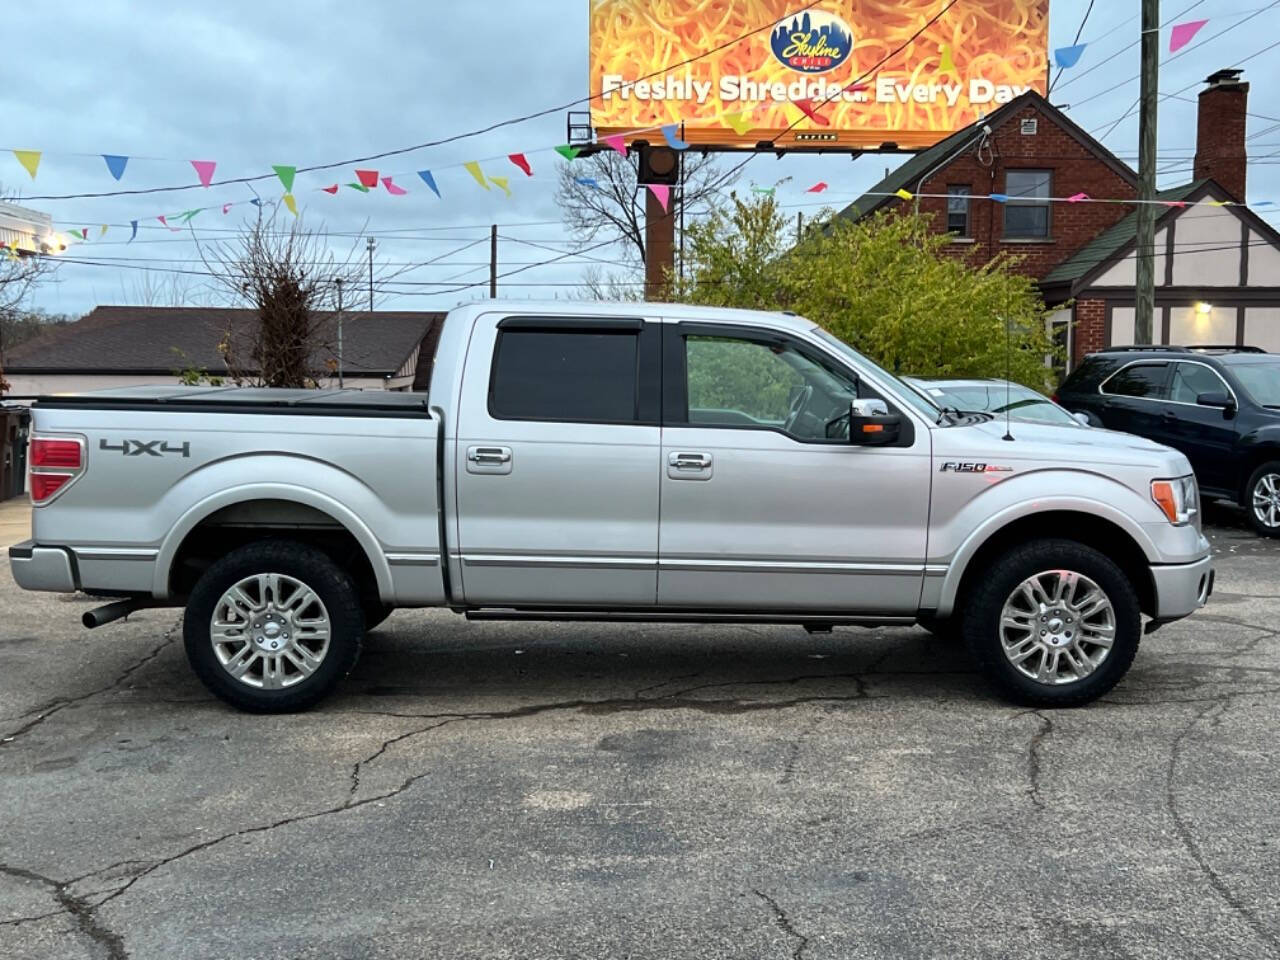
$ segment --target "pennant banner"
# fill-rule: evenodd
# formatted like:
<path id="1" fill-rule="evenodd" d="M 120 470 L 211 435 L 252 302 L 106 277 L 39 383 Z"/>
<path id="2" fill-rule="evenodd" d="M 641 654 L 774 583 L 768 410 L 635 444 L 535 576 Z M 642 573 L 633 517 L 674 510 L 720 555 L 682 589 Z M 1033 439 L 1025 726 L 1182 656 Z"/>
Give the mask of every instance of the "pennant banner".
<path id="1" fill-rule="evenodd" d="M 770 187 L 766 188 L 764 187 L 754 186 L 751 188 L 753 193 L 771 196 L 775 194 L 776 187 Z"/>
<path id="2" fill-rule="evenodd" d="M 627 154 L 627 149 L 623 135 L 613 135 L 605 137 L 601 141 L 612 149 L 625 157 Z"/>
<path id="3" fill-rule="evenodd" d="M 745 119 L 745 112 L 734 112 L 722 116 L 721 119 L 730 126 L 736 134 L 740 136 L 745 135 L 751 127 L 750 122 Z"/>
<path id="4" fill-rule="evenodd" d="M 664 212 L 669 212 L 669 197 L 670 193 L 669 186 L 664 184 L 646 184 L 649 190 L 659 203 Z"/>
<path id="5" fill-rule="evenodd" d="M 792 105 L 796 107 L 810 119 L 814 122 L 822 126 L 829 126 L 830 122 L 827 118 L 818 113 L 818 107 L 812 100 L 806 99 L 792 100 Z"/>
<path id="6" fill-rule="evenodd" d="M 282 198 L 285 205 L 292 214 L 296 217 L 298 214 L 296 202 L 295 198 L 292 193 L 285 193 Z"/>
<path id="7" fill-rule="evenodd" d="M 573 160 L 581 153 L 581 149 L 567 144 L 555 147 L 555 151 L 568 160 Z"/>
<path id="8" fill-rule="evenodd" d="M 1073 67 L 1078 63 L 1083 52 L 1088 44 L 1086 43 L 1076 44 L 1076 45 L 1059 48 L 1054 51 L 1055 64 L 1061 69 L 1065 69 Z"/>
<path id="9" fill-rule="evenodd" d="M 598 189 L 599 185 L 595 178 L 587 177 L 576 177 L 575 182 L 582 185 Z"/>
<path id="10" fill-rule="evenodd" d="M 34 181 L 37 171 L 42 155 L 42 151 L 22 150 L 12 150 L 14 156 L 27 171 Z"/>
<path id="11" fill-rule="evenodd" d="M 688 149 L 689 144 L 678 137 L 677 133 L 678 127 L 674 124 L 661 126 L 661 131 L 666 142 L 669 147 L 674 150 L 681 151 Z"/>
<path id="12" fill-rule="evenodd" d="M 222 206 L 222 212 L 224 215 L 228 213 L 229 209 L 232 207 L 233 203 L 224 203 Z"/>
<path id="13" fill-rule="evenodd" d="M 478 162 L 474 161 L 463 163 L 464 168 L 470 173 L 480 186 L 487 190 L 489 189 L 489 185 L 486 180 L 485 176 L 480 167 Z"/>
<path id="14" fill-rule="evenodd" d="M 378 186 L 378 174 L 376 170 L 364 170 L 358 169 L 355 171 L 358 181 L 366 188 L 372 188 Z"/>
<path id="15" fill-rule="evenodd" d="M 901 188 L 895 191 L 895 196 L 896 196 L 904 200 L 912 200 L 915 195 L 905 189 Z"/>
<path id="16" fill-rule="evenodd" d="M 272 165 L 273 170 L 279 179 L 283 187 L 286 195 L 292 192 L 296 171 L 296 167 L 291 165 Z"/>
<path id="17" fill-rule="evenodd" d="M 1171 30 L 1169 48 L 1170 53 L 1175 52 L 1189 44 L 1200 30 L 1207 24 L 1208 20 L 1203 20 L 1190 21 L 1174 25 Z"/>
<path id="18" fill-rule="evenodd" d="M 489 176 L 488 180 L 502 190 L 507 197 L 511 197 L 512 193 L 509 187 L 509 182 L 508 178 L 500 176 Z"/>
<path id="19" fill-rule="evenodd" d="M 533 173 L 529 162 L 523 153 L 514 153 L 508 155 L 508 159 L 525 173 L 526 176 L 532 177 Z"/>
<path id="20" fill-rule="evenodd" d="M 212 161 L 198 161 L 194 160 L 189 162 L 196 171 L 200 184 L 207 188 L 209 187 L 216 167 L 216 162 Z"/>
<path id="21" fill-rule="evenodd" d="M 124 173 L 129 158 L 127 156 L 115 155 L 102 155 L 110 174 L 116 181 L 120 181 Z"/>
<path id="22" fill-rule="evenodd" d="M 130 220 L 131 228 L 131 234 L 130 238 L 128 242 L 132 242 L 136 238 L 138 230 L 138 220 Z"/>
<path id="23" fill-rule="evenodd" d="M 335 183 L 334 184 L 321 188 L 325 192 L 332 195 L 337 193 L 339 188 L 339 184 Z"/>
<path id="24" fill-rule="evenodd" d="M 437 197 L 441 197 L 440 191 L 430 170 L 419 170 L 418 175 Z"/>
<path id="25" fill-rule="evenodd" d="M 385 176 L 380 179 L 384 187 L 389 194 L 397 196 L 405 195 L 409 192 L 404 188 L 398 185 L 393 182 L 393 177 L 389 176 Z"/>
<path id="26" fill-rule="evenodd" d="M 1071 203 L 1076 203 L 1088 200 L 1090 199 L 1086 193 L 1080 192 L 1066 198 L 1066 202 Z"/>
<path id="27" fill-rule="evenodd" d="M 368 193 L 370 188 L 362 183 L 356 182 L 348 182 L 347 186 L 361 192 Z"/>
<path id="28" fill-rule="evenodd" d="M 957 71 L 954 63 L 951 45 L 940 45 L 939 51 L 940 55 L 939 72 L 949 73 L 955 75 Z"/>
<path id="29" fill-rule="evenodd" d="M 828 187 L 828 183 L 821 181 L 819 181 L 805 191 L 808 193 L 819 193 L 825 191 Z"/>

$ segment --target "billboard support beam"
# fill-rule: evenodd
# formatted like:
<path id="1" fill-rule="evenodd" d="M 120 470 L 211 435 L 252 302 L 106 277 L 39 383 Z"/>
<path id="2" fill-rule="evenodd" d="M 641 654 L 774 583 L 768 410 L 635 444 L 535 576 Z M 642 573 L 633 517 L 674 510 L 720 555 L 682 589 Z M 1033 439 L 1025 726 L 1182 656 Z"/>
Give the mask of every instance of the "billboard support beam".
<path id="1" fill-rule="evenodd" d="M 645 299 L 651 301 L 661 298 L 670 272 L 674 271 L 675 238 L 674 233 L 674 217 L 670 208 L 665 211 L 653 191 L 641 186 L 645 193 Z"/>

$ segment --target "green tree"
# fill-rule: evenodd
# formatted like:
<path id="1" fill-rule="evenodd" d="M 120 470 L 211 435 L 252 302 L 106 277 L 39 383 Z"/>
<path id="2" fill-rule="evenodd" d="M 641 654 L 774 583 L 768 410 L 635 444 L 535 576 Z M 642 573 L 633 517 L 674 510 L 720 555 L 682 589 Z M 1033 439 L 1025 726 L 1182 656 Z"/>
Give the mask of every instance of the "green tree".
<path id="1" fill-rule="evenodd" d="M 1003 255 L 978 268 L 945 253 L 951 238 L 931 230 L 929 216 L 885 213 L 856 222 L 830 217 L 795 243 L 772 195 L 744 199 L 732 194 L 729 206 L 717 208 L 702 222 L 691 227 L 686 242 L 686 280 L 672 280 L 672 296 L 692 303 L 793 311 L 817 323 L 881 365 L 899 374 L 1004 377 L 1007 361 L 1011 379 L 1043 391 L 1051 374 L 1044 360 L 1056 350 L 1046 331 L 1044 306 L 1032 280 L 1013 271 L 1017 260 Z M 1013 347 L 1006 353 L 1006 335 Z"/>

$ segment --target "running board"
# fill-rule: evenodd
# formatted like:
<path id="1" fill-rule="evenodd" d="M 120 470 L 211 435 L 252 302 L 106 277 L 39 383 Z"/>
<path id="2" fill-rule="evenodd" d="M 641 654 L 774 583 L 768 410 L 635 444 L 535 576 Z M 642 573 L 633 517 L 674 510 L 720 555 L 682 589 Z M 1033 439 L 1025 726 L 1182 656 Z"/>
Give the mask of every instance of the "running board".
<path id="1" fill-rule="evenodd" d="M 844 614 L 822 615 L 791 613 L 736 613 L 662 610 L 648 611 L 554 610 L 480 608 L 466 610 L 464 614 L 469 621 L 538 621 L 644 623 L 730 624 L 735 623 L 789 625 L 799 625 L 810 631 L 825 631 L 836 626 L 880 627 L 885 626 L 910 626 L 918 622 L 914 616 L 865 615 L 859 616 Z"/>

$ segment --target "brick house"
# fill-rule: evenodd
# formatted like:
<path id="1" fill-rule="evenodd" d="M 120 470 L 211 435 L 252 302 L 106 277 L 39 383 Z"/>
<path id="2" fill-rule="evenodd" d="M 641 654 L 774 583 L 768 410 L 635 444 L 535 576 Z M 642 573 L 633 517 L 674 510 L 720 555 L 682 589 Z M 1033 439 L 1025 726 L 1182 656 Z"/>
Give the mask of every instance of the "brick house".
<path id="1" fill-rule="evenodd" d="M 1048 306 L 1058 306 L 1051 319 L 1055 333 L 1067 343 L 1069 368 L 1090 350 L 1133 341 L 1135 205 L 1066 202 L 1062 199 L 1078 194 L 1107 199 L 1137 199 L 1139 181 L 1135 172 L 1040 95 L 1030 91 L 904 163 L 839 215 L 856 219 L 883 209 L 913 209 L 934 214 L 936 230 L 951 232 L 953 252 L 976 266 L 1004 252 L 1021 257 L 1018 270 L 1036 279 Z M 1196 201 L 1244 201 L 1246 177 L 1245 126 L 1248 86 L 1234 69 L 1212 74 L 1200 96 L 1194 181 L 1162 192 L 1156 244 L 1157 316 L 1153 337 L 1159 342 L 1249 342 L 1280 351 L 1280 234 L 1245 207 L 1191 207 Z M 899 190 L 928 195 L 907 202 L 893 195 Z M 1005 195 L 1005 203 L 970 196 Z"/>

